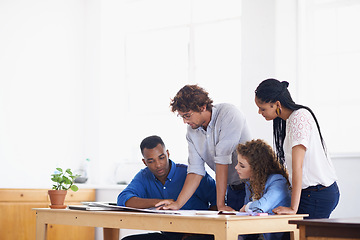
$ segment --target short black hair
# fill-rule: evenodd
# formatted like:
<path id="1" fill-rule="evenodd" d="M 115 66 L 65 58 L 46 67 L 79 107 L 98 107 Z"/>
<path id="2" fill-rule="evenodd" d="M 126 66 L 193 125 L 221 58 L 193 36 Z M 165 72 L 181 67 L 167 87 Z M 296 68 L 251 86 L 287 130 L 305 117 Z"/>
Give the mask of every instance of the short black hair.
<path id="1" fill-rule="evenodd" d="M 143 155 L 143 151 L 146 147 L 148 149 L 152 149 L 156 147 L 159 143 L 160 144 L 165 148 L 165 145 L 163 141 L 159 136 L 153 135 L 148 137 L 147 137 L 144 139 L 142 141 L 140 145 L 141 152 Z"/>

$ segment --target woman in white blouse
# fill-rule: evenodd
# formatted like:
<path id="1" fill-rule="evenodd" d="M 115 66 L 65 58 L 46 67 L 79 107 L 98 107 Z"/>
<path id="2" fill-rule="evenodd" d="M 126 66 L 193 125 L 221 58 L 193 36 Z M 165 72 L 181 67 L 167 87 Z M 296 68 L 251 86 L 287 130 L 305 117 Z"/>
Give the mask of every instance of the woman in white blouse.
<path id="1" fill-rule="evenodd" d="M 317 119 L 311 109 L 305 106 L 299 105 L 293 101 L 287 88 L 289 83 L 285 81 L 281 82 L 275 79 L 267 79 L 260 83 L 255 92 L 255 102 L 259 109 L 259 113 L 268 121 L 273 120 L 273 131 L 276 149 L 278 158 L 281 163 L 286 165 L 289 173 L 289 179 L 292 186 L 291 203 L 290 207 L 279 206 L 272 211 L 278 214 L 309 214 L 309 218 L 328 218 L 337 205 L 339 200 L 339 190 L 336 181 L 337 179 L 335 171 L 330 158 L 327 152 Z"/>

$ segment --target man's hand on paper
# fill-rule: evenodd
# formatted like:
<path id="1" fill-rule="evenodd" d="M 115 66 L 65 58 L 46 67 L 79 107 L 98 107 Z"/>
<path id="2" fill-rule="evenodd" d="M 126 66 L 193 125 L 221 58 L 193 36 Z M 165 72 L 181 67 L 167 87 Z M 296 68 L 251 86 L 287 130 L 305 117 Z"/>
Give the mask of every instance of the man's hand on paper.
<path id="1" fill-rule="evenodd" d="M 163 207 L 166 207 L 172 204 L 173 202 L 174 204 L 174 200 L 172 199 L 165 199 L 161 201 L 156 204 L 155 203 L 155 208 L 158 210 L 167 209 Z M 175 210 L 177 210 L 176 208 Z"/>
<path id="2" fill-rule="evenodd" d="M 171 202 L 167 200 L 162 200 L 164 201 L 161 201 L 154 206 L 160 208 L 158 209 L 169 210 L 179 210 L 180 208 L 179 204 L 175 201 L 173 201 Z"/>

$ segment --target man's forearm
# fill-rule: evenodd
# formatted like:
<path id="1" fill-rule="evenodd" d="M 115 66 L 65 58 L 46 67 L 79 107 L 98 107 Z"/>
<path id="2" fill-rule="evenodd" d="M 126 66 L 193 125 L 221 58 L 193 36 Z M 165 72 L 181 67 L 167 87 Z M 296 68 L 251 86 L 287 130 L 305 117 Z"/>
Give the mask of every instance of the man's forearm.
<path id="1" fill-rule="evenodd" d="M 225 206 L 225 199 L 227 184 L 228 169 L 228 165 L 216 164 L 216 184 L 217 200 L 217 204 L 218 208 L 221 207 Z"/>
<path id="2" fill-rule="evenodd" d="M 186 204 L 186 203 L 194 193 L 198 187 L 203 177 L 203 176 L 196 174 L 192 173 L 188 173 L 185 182 L 181 191 L 176 201 L 180 208 L 184 205 Z"/>
<path id="3" fill-rule="evenodd" d="M 126 201 L 125 206 L 128 207 L 138 208 L 142 209 L 154 207 L 156 203 L 160 202 L 161 201 L 165 199 L 148 199 L 136 197 L 133 197 Z"/>

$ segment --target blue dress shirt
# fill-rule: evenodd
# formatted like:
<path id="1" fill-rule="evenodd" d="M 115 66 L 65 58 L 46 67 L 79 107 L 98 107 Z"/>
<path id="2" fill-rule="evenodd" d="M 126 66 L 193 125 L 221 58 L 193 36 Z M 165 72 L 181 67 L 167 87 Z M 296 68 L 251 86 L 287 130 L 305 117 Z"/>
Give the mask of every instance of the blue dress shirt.
<path id="1" fill-rule="evenodd" d="M 289 207 L 291 203 L 291 192 L 287 183 L 286 179 L 280 174 L 270 174 L 266 182 L 263 196 L 258 200 L 251 202 L 249 208 L 251 210 L 254 212 L 265 212 L 271 214 L 273 214 L 272 210 L 278 206 L 282 206 Z M 247 204 L 252 200 L 251 195 L 248 184 L 246 184 L 246 191 L 245 204 Z"/>
<path id="2" fill-rule="evenodd" d="M 155 177 L 147 167 L 139 171 L 130 183 L 118 196 L 117 203 L 120 206 L 125 206 L 126 201 L 133 197 L 163 199 L 172 199 L 176 200 L 181 191 L 187 175 L 187 166 L 183 164 L 176 164 L 169 159 L 171 166 L 171 168 L 164 185 Z M 193 195 L 181 209 L 184 210 L 206 210 L 212 205 L 216 205 L 216 188 L 215 181 L 211 176 L 207 174 L 203 177 L 199 186 Z"/>

